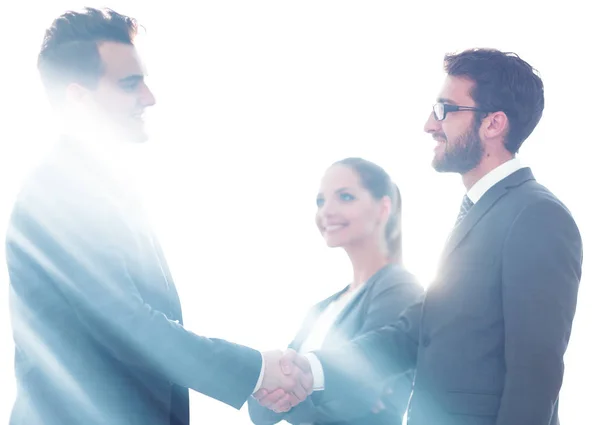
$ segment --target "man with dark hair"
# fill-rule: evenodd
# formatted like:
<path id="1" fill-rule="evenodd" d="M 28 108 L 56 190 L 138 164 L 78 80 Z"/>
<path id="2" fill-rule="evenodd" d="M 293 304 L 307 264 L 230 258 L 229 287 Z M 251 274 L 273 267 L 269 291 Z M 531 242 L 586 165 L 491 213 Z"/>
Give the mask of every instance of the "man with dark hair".
<path id="1" fill-rule="evenodd" d="M 324 375 L 315 374 L 315 386 L 325 386 L 318 398 L 322 404 L 337 398 L 350 398 L 375 405 L 383 390 L 381 383 L 372 380 L 378 367 L 394 358 L 404 369 L 417 368 L 408 415 L 408 425 L 558 425 L 558 400 L 564 372 L 563 356 L 567 348 L 575 312 L 582 265 L 582 240 L 576 224 L 567 208 L 547 189 L 536 181 L 530 169 L 521 165 L 515 154 L 539 122 L 544 106 L 543 84 L 530 65 L 515 55 L 489 49 L 473 49 L 445 57 L 446 81 L 424 129 L 437 141 L 433 162 L 436 171 L 461 173 L 466 191 L 456 223 L 443 251 L 437 277 L 430 285 L 423 301 L 404 312 L 397 324 L 368 334 L 340 349 L 317 351 L 306 358 L 291 353 L 286 357 L 308 371 L 318 358 Z M 276 408 L 287 396 L 265 391 L 256 396 L 263 405 Z"/>
<path id="2" fill-rule="evenodd" d="M 144 71 L 133 42 L 138 26 L 135 20 L 115 12 L 88 8 L 81 12 L 68 12 L 56 19 L 46 33 L 37 65 L 53 106 L 63 122 L 63 136 L 46 160 L 28 177 L 16 201 L 7 233 L 6 250 L 10 281 L 10 308 L 14 339 L 17 395 L 10 421 L 13 425 L 70 425 L 81 424 L 180 425 L 189 423 L 188 387 L 239 409 L 258 388 L 283 389 L 292 395 L 289 408 L 304 399 L 312 390 L 312 378 L 295 368 L 283 371 L 279 362 L 282 352 L 262 352 L 226 341 L 198 336 L 183 327 L 180 302 L 163 253 L 123 172 L 116 164 L 125 143 L 146 141 L 142 113 L 156 102 L 144 79 Z"/>
<path id="3" fill-rule="evenodd" d="M 138 33 L 138 24 L 136 20 L 108 9 L 104 10 L 88 8 L 83 12 L 69 11 L 58 17 L 46 31 L 38 59 L 38 67 L 41 79 L 51 102 L 64 120 L 65 132 L 87 138 L 92 137 L 142 142 L 146 140 L 142 116 L 145 109 L 155 104 L 155 99 L 144 80 L 145 73 L 134 45 L 134 40 Z"/>

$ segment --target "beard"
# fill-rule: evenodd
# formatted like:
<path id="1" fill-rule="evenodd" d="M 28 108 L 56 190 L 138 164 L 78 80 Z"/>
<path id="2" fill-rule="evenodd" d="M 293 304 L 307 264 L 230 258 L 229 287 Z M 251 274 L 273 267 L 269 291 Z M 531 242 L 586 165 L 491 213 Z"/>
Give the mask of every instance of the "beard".
<path id="1" fill-rule="evenodd" d="M 434 158 L 432 165 L 435 170 L 439 172 L 453 172 L 461 174 L 467 173 L 476 167 L 482 160 L 484 153 L 483 145 L 478 133 L 479 122 L 474 122 L 473 126 L 451 143 L 446 139 L 445 149 L 441 158 Z"/>

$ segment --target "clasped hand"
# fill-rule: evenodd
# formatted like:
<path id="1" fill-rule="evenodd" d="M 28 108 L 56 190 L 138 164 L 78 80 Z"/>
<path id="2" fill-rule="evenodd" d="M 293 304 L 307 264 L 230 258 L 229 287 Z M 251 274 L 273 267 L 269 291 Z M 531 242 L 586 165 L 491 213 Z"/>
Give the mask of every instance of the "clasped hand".
<path id="1" fill-rule="evenodd" d="M 261 405 L 270 409 L 278 413 L 286 412 L 306 399 L 313 392 L 313 377 L 310 364 L 306 358 L 300 355 L 293 350 L 289 349 L 284 352 L 278 350 L 263 353 L 263 360 L 265 364 L 263 379 L 261 387 L 253 396 Z"/>

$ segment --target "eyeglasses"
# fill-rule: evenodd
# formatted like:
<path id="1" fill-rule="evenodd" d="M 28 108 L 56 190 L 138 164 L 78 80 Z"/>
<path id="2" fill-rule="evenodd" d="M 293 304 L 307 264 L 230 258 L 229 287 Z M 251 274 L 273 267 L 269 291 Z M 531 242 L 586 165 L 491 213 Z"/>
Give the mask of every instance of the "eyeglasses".
<path id="1" fill-rule="evenodd" d="M 438 121 L 443 121 L 446 117 L 447 113 L 451 112 L 462 111 L 491 112 L 474 107 L 465 106 L 461 106 L 439 102 L 435 104 L 434 103 L 433 108 L 434 118 Z"/>

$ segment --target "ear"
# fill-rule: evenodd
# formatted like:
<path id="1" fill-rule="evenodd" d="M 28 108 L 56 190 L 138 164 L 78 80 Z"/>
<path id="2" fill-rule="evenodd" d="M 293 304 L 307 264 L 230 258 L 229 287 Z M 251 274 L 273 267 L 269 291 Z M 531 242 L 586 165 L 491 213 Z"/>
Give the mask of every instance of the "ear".
<path id="1" fill-rule="evenodd" d="M 499 138 L 504 139 L 508 133 L 509 127 L 509 122 L 508 118 L 504 112 L 499 111 L 492 113 L 488 114 L 483 120 L 482 125 L 482 129 L 483 135 L 485 139 L 495 139 Z"/>
<path id="2" fill-rule="evenodd" d="M 67 102 L 73 104 L 79 104 L 84 103 L 90 94 L 90 90 L 77 83 L 70 83 L 66 88 L 65 98 Z"/>
<path id="3" fill-rule="evenodd" d="M 388 196 L 384 196 L 380 201 L 380 222 L 386 225 L 389 218 L 392 211 L 392 202 L 390 197 Z"/>

